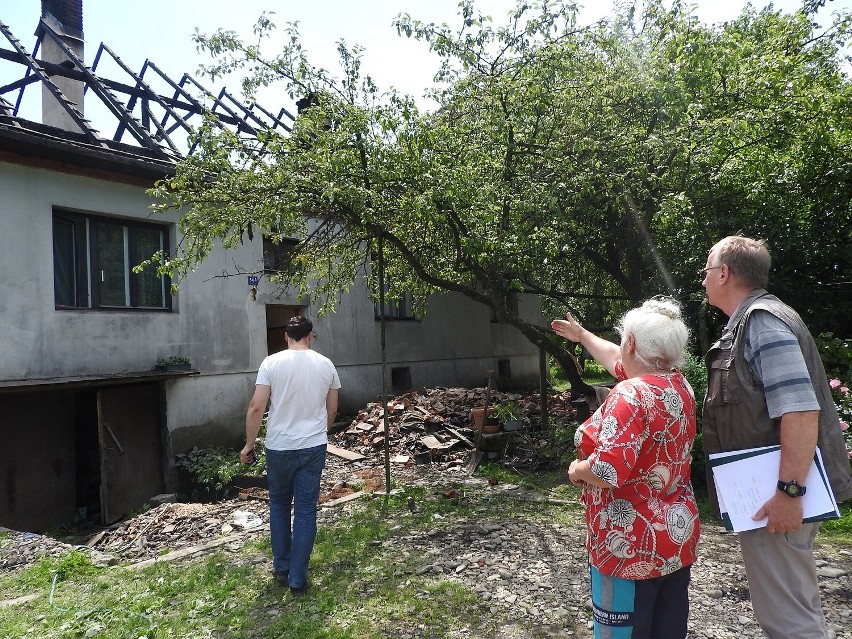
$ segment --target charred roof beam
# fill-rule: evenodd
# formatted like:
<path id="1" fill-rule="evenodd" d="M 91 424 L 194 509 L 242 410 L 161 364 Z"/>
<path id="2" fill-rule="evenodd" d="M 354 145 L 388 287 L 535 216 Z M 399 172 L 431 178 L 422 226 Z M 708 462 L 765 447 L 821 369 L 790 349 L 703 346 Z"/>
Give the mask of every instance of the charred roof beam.
<path id="1" fill-rule="evenodd" d="M 119 121 L 123 121 L 131 133 L 141 145 L 167 160 L 168 156 L 163 149 L 151 136 L 148 132 L 101 81 L 65 43 L 49 24 L 41 19 L 39 29 L 48 35 L 60 49 L 87 78 L 86 87 L 90 87 Z"/>

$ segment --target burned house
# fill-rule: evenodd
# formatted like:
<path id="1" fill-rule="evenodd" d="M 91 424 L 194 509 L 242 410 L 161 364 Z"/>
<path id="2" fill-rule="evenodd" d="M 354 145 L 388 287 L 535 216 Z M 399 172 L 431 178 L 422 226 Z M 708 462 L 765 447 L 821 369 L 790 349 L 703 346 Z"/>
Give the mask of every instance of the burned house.
<path id="1" fill-rule="evenodd" d="M 513 327 L 492 320 L 489 309 L 459 296 L 435 296 L 426 317 L 419 321 L 403 301 L 378 308 L 364 288 L 343 295 L 336 313 L 320 316 L 311 299 L 298 298 L 260 277 L 287 248 L 256 237 L 232 251 L 217 250 L 172 294 L 170 281 L 149 268 L 137 274 L 133 267 L 157 251 L 171 251 L 181 240 L 176 224 L 180 212 L 153 216 L 148 188 L 170 174 L 187 149 L 188 134 L 206 109 L 216 114 L 221 125 L 250 136 L 260 127 L 288 129 L 294 118 L 285 110 L 243 104 L 224 90 L 214 96 L 189 74 L 175 81 L 150 60 L 136 73 L 109 46 L 101 44 L 91 64 L 84 61 L 82 0 L 44 0 L 33 49 L 27 47 L 0 21 L 0 65 L 17 69 L 16 79 L 0 87 L 0 378 L 0 526 L 39 531 L 83 517 L 111 523 L 176 485 L 174 456 L 195 446 L 242 444 L 245 411 L 262 357 L 284 347 L 283 326 L 295 313 L 312 317 L 320 337 L 315 348 L 335 361 L 342 381 L 341 410 L 352 411 L 381 394 L 380 317 L 386 315 L 389 376 L 394 392 L 435 385 L 479 385 L 489 368 L 515 380 L 532 379 L 538 372 L 538 353 Z M 42 94 L 39 116 L 23 114 L 20 107 L 25 92 Z M 174 357 L 190 361 L 187 371 L 156 367 L 158 360 Z M 532 318 L 540 311 L 535 303 L 521 299 L 521 312 Z M 107 115 L 106 124 L 88 119 L 95 107 Z"/>

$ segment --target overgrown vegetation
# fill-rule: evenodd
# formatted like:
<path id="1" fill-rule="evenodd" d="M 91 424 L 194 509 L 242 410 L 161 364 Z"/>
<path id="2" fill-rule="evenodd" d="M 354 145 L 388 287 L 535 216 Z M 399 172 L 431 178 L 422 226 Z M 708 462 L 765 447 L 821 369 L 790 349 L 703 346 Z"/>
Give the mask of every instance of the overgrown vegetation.
<path id="1" fill-rule="evenodd" d="M 212 447 L 200 449 L 196 447 L 185 453 L 176 456 L 176 464 L 182 476 L 181 481 L 186 496 L 193 501 L 208 501 L 220 499 L 225 496 L 235 478 L 240 475 L 261 475 L 265 468 L 265 450 L 262 439 L 259 438 L 256 447 L 257 459 L 255 463 L 248 466 L 241 464 L 238 453 L 234 448 Z"/>

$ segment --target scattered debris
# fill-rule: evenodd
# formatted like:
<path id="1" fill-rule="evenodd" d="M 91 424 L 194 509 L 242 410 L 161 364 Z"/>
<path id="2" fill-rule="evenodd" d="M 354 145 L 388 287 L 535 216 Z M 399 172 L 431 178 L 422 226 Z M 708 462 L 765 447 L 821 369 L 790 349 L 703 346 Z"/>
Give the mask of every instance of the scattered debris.
<path id="1" fill-rule="evenodd" d="M 487 440 L 498 449 L 490 452 L 509 452 L 513 448 L 517 463 L 525 467 L 538 466 L 536 440 L 548 436 L 540 429 L 541 417 L 540 397 L 538 393 L 523 394 L 489 391 L 485 388 L 436 388 L 410 392 L 389 400 L 387 407 L 388 427 L 388 440 L 393 464 L 429 463 L 438 461 L 463 463 L 471 451 L 476 449 L 477 434 L 473 429 L 470 415 L 471 409 L 484 407 L 486 395 L 490 392 L 489 404 L 493 405 L 511 401 L 517 403 L 527 427 L 509 436 L 498 432 L 499 437 Z M 362 455 L 367 460 L 382 461 L 385 442 L 384 412 L 381 402 L 367 404 L 346 428 L 331 437 L 332 448 Z M 575 397 L 570 391 L 548 394 L 548 410 L 551 420 L 567 425 L 575 419 L 575 410 L 571 402 Z M 480 435 L 479 449 L 485 451 L 492 450 L 481 441 L 487 438 Z"/>
<path id="2" fill-rule="evenodd" d="M 0 539 L 0 570 L 19 570 L 46 556 L 62 556 L 71 546 L 89 554 L 96 563 L 105 565 L 123 561 L 141 564 L 171 556 L 182 557 L 215 547 L 238 536 L 259 534 L 268 529 L 268 491 L 262 486 L 241 487 L 235 498 L 211 503 L 174 503 L 171 495 L 159 495 L 153 500 L 161 503 L 142 514 L 106 527 L 80 531 L 72 544 L 31 532 L 14 533 Z M 394 478 L 413 473 L 424 464 L 434 464 L 434 471 L 450 476 L 459 473 L 471 451 L 502 456 L 502 463 L 517 470 L 537 470 L 558 463 L 558 454 L 543 444 L 551 434 L 538 428 L 541 420 L 539 395 L 491 391 L 490 404 L 517 401 L 527 425 L 520 431 L 480 436 L 478 452 L 469 410 L 484 405 L 485 389 L 437 388 L 403 394 L 388 402 L 389 443 Z M 385 491 L 384 416 L 381 403 L 370 403 L 341 431 L 331 436 L 326 471 L 323 475 L 320 505 L 324 508 L 333 508 L 366 493 Z M 575 416 L 570 392 L 548 395 L 548 410 L 552 423 L 570 424 Z M 436 495 L 447 499 L 458 498 L 456 487 L 443 487 Z M 489 442 L 500 442 L 498 452 L 489 452 Z M 413 500 L 407 505 L 412 512 L 420 510 Z"/>

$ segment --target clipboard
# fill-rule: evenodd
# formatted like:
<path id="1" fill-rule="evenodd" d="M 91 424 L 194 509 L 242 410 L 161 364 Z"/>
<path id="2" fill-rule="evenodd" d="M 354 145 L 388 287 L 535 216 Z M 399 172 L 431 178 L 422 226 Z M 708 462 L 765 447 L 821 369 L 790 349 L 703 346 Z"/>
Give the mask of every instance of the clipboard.
<path id="1" fill-rule="evenodd" d="M 766 519 L 756 521 L 751 518 L 775 493 L 781 455 L 780 446 L 776 445 L 727 452 L 709 454 L 709 460 L 718 497 L 723 523 L 728 530 L 738 532 L 760 528 L 766 525 Z M 840 518 L 840 513 L 826 474 L 820 450 L 817 448 L 805 482 L 807 490 L 803 497 L 803 523 Z"/>

